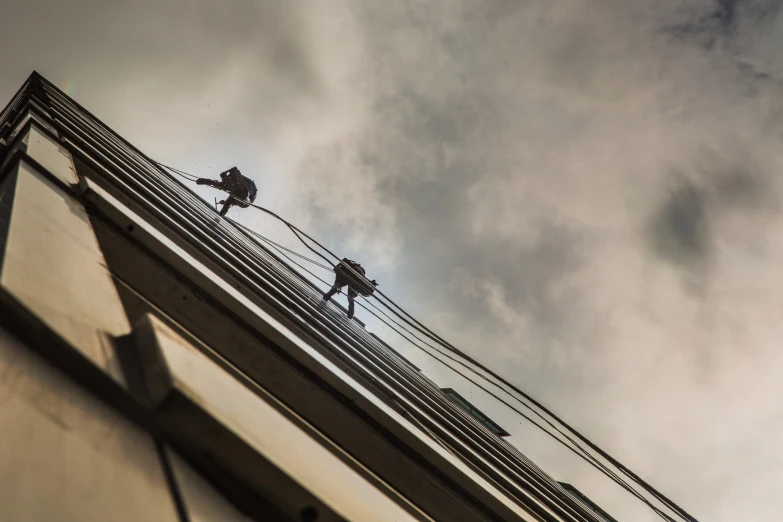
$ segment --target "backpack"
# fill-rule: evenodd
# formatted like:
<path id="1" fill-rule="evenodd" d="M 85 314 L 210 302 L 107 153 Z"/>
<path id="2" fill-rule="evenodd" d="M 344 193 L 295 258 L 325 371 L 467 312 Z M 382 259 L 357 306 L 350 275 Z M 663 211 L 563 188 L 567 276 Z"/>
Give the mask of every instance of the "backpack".
<path id="1" fill-rule="evenodd" d="M 364 275 L 365 272 L 362 266 L 357 262 L 344 258 L 341 262 L 341 264 L 346 265 L 355 270 L 363 275 Z"/>
<path id="2" fill-rule="evenodd" d="M 358 293 L 366 297 L 371 296 L 375 290 L 374 285 L 363 278 L 359 278 L 345 267 L 349 267 L 365 277 L 365 270 L 359 263 L 345 258 L 335 267 L 334 271 L 349 281 L 348 285 Z"/>
<path id="3" fill-rule="evenodd" d="M 257 188 L 253 180 L 243 176 L 248 189 L 248 198 L 251 203 L 255 201 L 257 194 Z"/>

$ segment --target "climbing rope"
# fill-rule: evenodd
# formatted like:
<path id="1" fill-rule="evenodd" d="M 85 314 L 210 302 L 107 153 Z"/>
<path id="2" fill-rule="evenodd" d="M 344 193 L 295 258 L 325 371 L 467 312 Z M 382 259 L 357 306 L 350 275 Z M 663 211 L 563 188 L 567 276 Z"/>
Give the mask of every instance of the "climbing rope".
<path id="1" fill-rule="evenodd" d="M 334 267 L 329 265 L 325 265 L 309 258 L 297 252 L 279 244 L 254 231 L 248 227 L 230 218 L 224 218 L 233 224 L 243 230 L 268 244 L 272 245 L 278 249 L 283 250 L 289 253 L 313 264 L 321 268 L 332 271 Z"/>

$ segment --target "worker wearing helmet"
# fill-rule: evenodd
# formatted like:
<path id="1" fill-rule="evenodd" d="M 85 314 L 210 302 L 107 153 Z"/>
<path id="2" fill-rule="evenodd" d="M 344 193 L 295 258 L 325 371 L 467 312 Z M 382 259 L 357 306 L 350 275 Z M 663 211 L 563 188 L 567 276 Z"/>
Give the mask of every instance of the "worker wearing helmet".
<path id="1" fill-rule="evenodd" d="M 255 183 L 250 179 L 242 175 L 237 167 L 233 167 L 221 173 L 220 174 L 221 181 L 217 181 L 205 178 L 200 178 L 195 182 L 199 185 L 206 185 L 226 192 L 230 195 L 226 199 L 219 202 L 223 206 L 219 213 L 224 217 L 231 206 L 237 206 L 241 208 L 247 208 L 255 201 L 257 194 L 257 189 Z"/>
<path id="2" fill-rule="evenodd" d="M 347 296 L 349 305 L 348 308 L 348 318 L 351 319 L 354 315 L 354 300 L 358 295 L 369 296 L 373 293 L 375 288 L 378 284 L 375 280 L 369 281 L 365 278 L 365 270 L 360 264 L 354 261 L 344 258 L 334 269 L 336 276 L 335 282 L 331 289 L 323 296 L 324 301 L 327 301 L 343 287 L 348 286 Z"/>

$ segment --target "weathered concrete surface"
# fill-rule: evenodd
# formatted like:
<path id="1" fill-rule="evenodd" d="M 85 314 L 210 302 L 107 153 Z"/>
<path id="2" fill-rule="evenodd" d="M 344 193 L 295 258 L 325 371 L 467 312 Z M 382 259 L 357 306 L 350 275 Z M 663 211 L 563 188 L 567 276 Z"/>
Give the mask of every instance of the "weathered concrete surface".
<path id="1" fill-rule="evenodd" d="M 166 451 L 172 470 L 173 475 L 180 493 L 188 518 L 189 522 L 253 522 L 239 511 L 218 491 L 203 478 L 186 462 L 174 452 L 168 449 Z"/>
<path id="2" fill-rule="evenodd" d="M 52 181 L 25 162 L 20 161 L 16 172 L 10 174 L 16 178 L 0 277 L 0 284 L 34 314 L 93 362 L 122 382 L 121 370 L 112 350 L 106 343 L 106 336 L 100 332 L 115 336 L 128 334 L 130 327 L 84 207 Z"/>
<path id="3" fill-rule="evenodd" d="M 26 137 L 24 138 L 26 145 L 26 153 L 53 176 L 67 186 L 76 185 L 78 182 L 78 177 L 69 151 L 35 126 L 31 126 Z"/>
<path id="4" fill-rule="evenodd" d="M 243 483 L 271 502 L 287 515 L 296 518 L 306 509 L 317 510 L 319 522 L 338 520 L 367 521 L 394 521 L 415 520 L 411 515 L 372 485 L 264 400 L 243 385 L 154 317 L 148 315 L 134 327 L 134 336 L 153 401 L 157 406 L 160 421 L 170 435 L 191 452 L 210 455 L 209 459 L 229 471 Z"/>
<path id="5" fill-rule="evenodd" d="M 149 521 L 174 522 L 178 520 L 152 438 L 119 415 L 36 355 L 32 350 L 0 328 L 0 519 L 4 522 L 128 522 Z"/>

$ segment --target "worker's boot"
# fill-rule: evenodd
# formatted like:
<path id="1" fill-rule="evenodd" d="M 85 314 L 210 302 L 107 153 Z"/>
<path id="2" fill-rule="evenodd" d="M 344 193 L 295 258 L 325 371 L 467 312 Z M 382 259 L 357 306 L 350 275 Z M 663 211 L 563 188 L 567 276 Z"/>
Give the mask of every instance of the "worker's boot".
<path id="1" fill-rule="evenodd" d="M 348 319 L 352 319 L 354 315 L 354 301 L 353 299 L 349 299 L 348 313 L 347 314 Z"/>

